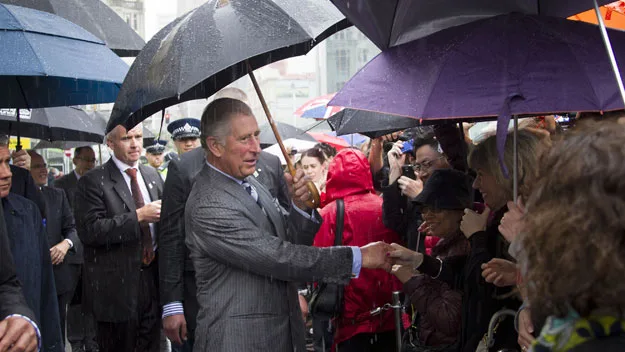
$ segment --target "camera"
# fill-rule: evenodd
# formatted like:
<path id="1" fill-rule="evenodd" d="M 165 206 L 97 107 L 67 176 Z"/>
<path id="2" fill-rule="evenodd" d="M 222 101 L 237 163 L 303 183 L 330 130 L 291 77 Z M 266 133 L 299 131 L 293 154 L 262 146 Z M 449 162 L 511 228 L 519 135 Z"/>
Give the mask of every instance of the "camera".
<path id="1" fill-rule="evenodd" d="M 416 180 L 416 175 L 412 166 L 410 165 L 403 165 L 402 168 L 402 175 L 411 179 Z"/>

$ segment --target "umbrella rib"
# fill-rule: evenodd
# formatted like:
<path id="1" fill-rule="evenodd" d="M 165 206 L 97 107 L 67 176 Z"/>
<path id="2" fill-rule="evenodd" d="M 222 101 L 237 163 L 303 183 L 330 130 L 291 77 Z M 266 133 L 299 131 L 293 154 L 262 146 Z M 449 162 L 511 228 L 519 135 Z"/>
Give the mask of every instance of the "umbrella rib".
<path id="1" fill-rule="evenodd" d="M 391 25 L 391 29 L 389 32 L 387 40 L 387 46 L 390 47 L 391 45 L 391 39 L 394 27 L 395 27 L 395 22 L 397 15 L 397 9 L 399 6 L 399 1 L 401 0 L 395 0 L 395 7 L 393 11 L 393 16 Z"/>

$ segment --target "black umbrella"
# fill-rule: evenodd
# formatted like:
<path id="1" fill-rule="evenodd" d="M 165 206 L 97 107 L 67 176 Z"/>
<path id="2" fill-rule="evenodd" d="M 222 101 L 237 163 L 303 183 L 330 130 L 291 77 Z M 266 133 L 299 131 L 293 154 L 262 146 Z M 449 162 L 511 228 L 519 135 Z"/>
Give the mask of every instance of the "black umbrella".
<path id="1" fill-rule="evenodd" d="M 314 142 L 318 142 L 315 138 L 310 135 L 306 133 L 306 131 L 285 123 L 277 122 L 276 126 L 280 135 L 284 139 L 293 138 Z M 259 135 L 261 147 L 264 148 L 276 144 L 277 142 L 276 138 L 272 130 L 272 128 L 270 124 L 265 124 L 260 127 L 260 135 Z"/>
<path id="2" fill-rule="evenodd" d="M 7 134 L 14 135 L 18 134 L 23 137 L 27 137 L 50 141 L 77 141 L 99 143 L 103 141 L 106 124 L 106 120 L 99 116 L 93 114 L 89 114 L 81 109 L 70 107 L 55 107 L 29 110 L 21 109 L 20 114 L 20 123 L 17 122 L 16 109 L 0 109 L 0 131 Z"/>
<path id="3" fill-rule="evenodd" d="M 566 18 L 572 15 L 591 9 L 594 5 L 593 0 L 495 0 L 441 0 L 437 1 L 415 0 L 362 0 L 358 1 L 348 0 L 331 0 L 346 17 L 375 44 L 382 50 L 408 42 L 431 34 L 440 30 L 497 15 L 513 12 L 519 12 L 527 14 L 536 14 Z M 609 3 L 614 0 L 596 0 L 601 5 Z"/>
<path id="4" fill-rule="evenodd" d="M 354 133 L 359 133 L 367 136 L 370 138 L 375 138 L 397 131 L 415 127 L 421 126 L 420 120 L 401 116 L 385 114 L 375 112 L 360 110 L 346 108 L 328 118 L 328 123 L 339 136 Z"/>
<path id="5" fill-rule="evenodd" d="M 131 56 L 136 56 L 145 44 L 144 40 L 117 14 L 109 7 L 99 0 L 2 0 L 3 3 L 26 7 L 55 14 L 68 20 L 82 27 L 106 43 L 107 46 L 117 54 L 122 57 Z"/>
<path id="6" fill-rule="evenodd" d="M 211 0 L 168 25 L 151 39 L 135 60 L 125 79 L 114 106 L 107 132 L 119 124 L 131 127 L 164 108 L 186 101 L 209 97 L 225 86 L 248 73 L 247 59 L 254 69 L 286 58 L 306 54 L 317 42 L 350 25 L 339 12 L 328 0 L 258 0 L 254 1 L 236 0 Z"/>
<path id="7" fill-rule="evenodd" d="M 33 147 L 31 149 L 61 149 L 63 150 L 76 148 L 98 144 L 93 142 L 67 141 L 56 141 L 52 142 L 44 140 L 42 140 Z"/>

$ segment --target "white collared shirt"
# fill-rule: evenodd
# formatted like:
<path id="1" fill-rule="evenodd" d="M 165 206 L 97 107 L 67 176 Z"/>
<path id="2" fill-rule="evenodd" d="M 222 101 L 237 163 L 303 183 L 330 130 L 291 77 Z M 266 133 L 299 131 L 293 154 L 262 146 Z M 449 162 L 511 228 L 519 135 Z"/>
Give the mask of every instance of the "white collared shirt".
<path id="1" fill-rule="evenodd" d="M 75 168 L 73 171 L 78 181 L 80 179 L 81 177 L 81 176 L 76 170 Z"/>
<path id="2" fill-rule="evenodd" d="M 142 195 L 145 204 L 152 202 L 147 187 L 140 170 L 138 162 L 137 161 L 133 167 L 121 161 L 113 155 L 111 157 L 116 166 L 120 170 L 123 177 L 127 185 L 129 191 L 131 192 L 131 177 L 125 172 L 127 169 L 134 168 L 137 170 L 137 179 Z M 155 224 L 150 222 L 149 226 L 151 234 L 154 251 L 157 249 Z"/>

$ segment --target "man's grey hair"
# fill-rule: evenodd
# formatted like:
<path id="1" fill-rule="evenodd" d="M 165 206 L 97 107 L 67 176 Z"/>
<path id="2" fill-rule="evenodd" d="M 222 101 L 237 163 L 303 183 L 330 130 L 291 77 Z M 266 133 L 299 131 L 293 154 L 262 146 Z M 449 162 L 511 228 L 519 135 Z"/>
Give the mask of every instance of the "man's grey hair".
<path id="1" fill-rule="evenodd" d="M 7 147 L 9 146 L 10 138 L 9 136 L 4 134 L 0 134 L 0 146 L 3 147 Z"/>
<path id="2" fill-rule="evenodd" d="M 220 98 L 209 103 L 202 114 L 201 123 L 201 135 L 200 137 L 202 146 L 205 150 L 209 150 L 206 141 L 206 137 L 213 137 L 218 139 L 220 143 L 225 144 L 225 137 L 231 133 L 231 118 L 238 114 L 249 116 L 254 116 L 250 107 L 240 100 L 229 98 Z"/>

